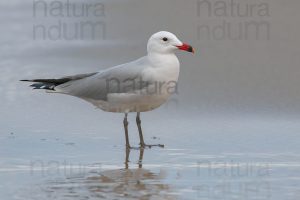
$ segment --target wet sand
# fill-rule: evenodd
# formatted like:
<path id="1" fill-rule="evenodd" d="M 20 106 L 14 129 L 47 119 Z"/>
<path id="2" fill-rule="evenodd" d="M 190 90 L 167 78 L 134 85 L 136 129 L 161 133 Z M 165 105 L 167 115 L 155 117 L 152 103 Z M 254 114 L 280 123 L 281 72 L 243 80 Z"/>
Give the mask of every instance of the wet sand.
<path id="1" fill-rule="evenodd" d="M 148 143 L 165 143 L 165 148 L 157 148 L 125 151 L 124 136 L 120 125 L 120 132 L 114 133 L 63 133 L 47 131 L 41 132 L 21 132 L 1 134 L 1 166 L 0 170 L 1 184 L 0 190 L 2 199 L 100 199 L 232 199 L 298 199 L 299 195 L 300 173 L 299 141 L 297 138 L 298 124 L 290 121 L 274 124 L 270 121 L 260 122 L 253 120 L 240 121 L 232 120 L 207 121 L 203 120 L 188 120 L 180 124 L 183 128 L 173 127 L 165 129 L 173 120 L 166 120 L 165 125 L 156 128 L 147 126 L 145 134 Z M 138 146 L 138 135 L 132 124 L 131 138 L 133 145 Z M 189 126 L 193 125 L 194 129 L 187 129 L 184 133 L 184 125 Z M 158 134 L 153 134 L 156 129 Z M 164 129 L 163 133 L 159 128 Z M 198 128 L 194 124 L 199 124 Z"/>

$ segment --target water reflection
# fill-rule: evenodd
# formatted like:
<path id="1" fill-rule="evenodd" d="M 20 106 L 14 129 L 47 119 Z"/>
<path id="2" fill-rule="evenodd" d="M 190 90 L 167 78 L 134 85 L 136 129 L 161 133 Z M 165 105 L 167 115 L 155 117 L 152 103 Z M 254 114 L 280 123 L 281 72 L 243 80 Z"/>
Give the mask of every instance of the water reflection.
<path id="1" fill-rule="evenodd" d="M 75 176 L 66 178 L 61 180 L 49 181 L 46 184 L 45 188 L 43 189 L 45 196 L 43 199 L 97 199 L 146 199 L 177 199 L 174 189 L 163 181 L 166 177 L 165 171 L 159 170 L 156 172 L 143 168 L 144 149 L 139 149 L 139 159 L 135 166 L 130 165 L 130 150 L 125 151 L 125 159 L 124 168 L 113 170 L 104 170 L 100 172 L 91 171 L 83 176 L 75 177 Z"/>

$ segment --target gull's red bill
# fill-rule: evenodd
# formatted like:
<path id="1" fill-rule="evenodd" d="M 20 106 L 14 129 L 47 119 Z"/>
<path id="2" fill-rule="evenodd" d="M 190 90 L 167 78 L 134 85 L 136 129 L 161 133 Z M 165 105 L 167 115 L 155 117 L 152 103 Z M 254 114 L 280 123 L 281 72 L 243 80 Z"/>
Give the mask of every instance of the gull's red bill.
<path id="1" fill-rule="evenodd" d="M 189 52 L 195 53 L 195 51 L 193 47 L 192 46 L 185 43 L 184 42 L 181 46 L 177 46 L 178 49 L 183 50 Z"/>

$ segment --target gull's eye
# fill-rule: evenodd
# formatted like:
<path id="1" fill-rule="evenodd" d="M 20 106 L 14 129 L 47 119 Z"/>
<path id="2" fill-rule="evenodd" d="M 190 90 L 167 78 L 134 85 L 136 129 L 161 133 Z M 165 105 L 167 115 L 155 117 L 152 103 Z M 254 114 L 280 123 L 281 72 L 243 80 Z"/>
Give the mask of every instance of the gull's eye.
<path id="1" fill-rule="evenodd" d="M 167 40 L 168 42 L 168 38 L 166 37 L 162 38 L 162 40 L 166 42 Z"/>

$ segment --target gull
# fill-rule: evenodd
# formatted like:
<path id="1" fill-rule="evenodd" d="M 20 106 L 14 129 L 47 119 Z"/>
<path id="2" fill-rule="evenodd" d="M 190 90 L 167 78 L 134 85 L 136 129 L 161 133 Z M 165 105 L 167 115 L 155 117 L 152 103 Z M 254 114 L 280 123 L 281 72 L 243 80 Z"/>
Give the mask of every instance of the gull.
<path id="1" fill-rule="evenodd" d="M 127 117 L 129 112 L 136 112 L 136 121 L 138 129 L 140 142 L 140 148 L 143 148 L 155 146 L 164 147 L 164 145 L 147 145 L 144 141 L 141 125 L 140 113 L 153 110 L 164 104 L 176 89 L 180 70 L 180 64 L 175 52 L 177 49 L 194 53 L 193 47 L 180 41 L 174 34 L 166 31 L 161 31 L 152 35 L 148 41 L 147 46 L 147 55 L 131 62 L 112 67 L 98 72 L 68 76 L 56 79 L 42 79 L 20 80 L 23 81 L 35 82 L 30 86 L 34 89 L 43 89 L 51 93 L 57 93 L 69 95 L 83 99 L 104 111 L 110 112 L 123 113 L 125 114 L 123 122 L 125 134 L 126 148 L 128 149 L 132 148 L 129 143 L 128 128 L 128 122 Z"/>

